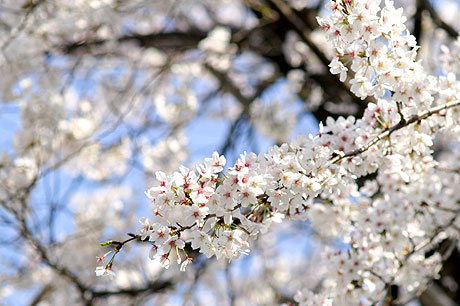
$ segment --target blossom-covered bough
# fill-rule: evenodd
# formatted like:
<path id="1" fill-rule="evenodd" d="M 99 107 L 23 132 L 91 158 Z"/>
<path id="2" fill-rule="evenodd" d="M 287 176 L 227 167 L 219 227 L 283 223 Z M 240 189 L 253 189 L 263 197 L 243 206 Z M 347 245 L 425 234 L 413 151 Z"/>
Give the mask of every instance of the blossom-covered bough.
<path id="1" fill-rule="evenodd" d="M 226 158 L 216 153 L 193 169 L 181 166 L 179 171 L 171 175 L 156 171 L 156 183 L 144 193 L 151 201 L 151 215 L 140 219 L 141 228 L 127 240 L 100 243 L 113 248 L 99 259 L 110 257 L 109 263 L 96 269 L 96 274 L 113 276 L 112 267 L 115 256 L 127 242 L 138 240 L 151 244 L 150 259 L 159 258 L 164 268 L 176 261 L 184 271 L 194 258 L 185 250 L 187 244 L 207 257 L 234 259 L 249 252 L 254 241 L 274 224 L 293 220 L 307 220 L 320 235 L 341 238 L 344 244 L 337 248 L 330 247 L 323 250 L 328 269 L 315 293 L 307 289 L 298 292 L 294 300 L 301 305 L 376 305 L 385 301 L 393 285 L 398 285 L 402 292 L 398 303 L 404 304 L 420 293 L 437 274 L 452 248 L 443 253 L 431 252 L 438 242 L 450 237 L 454 246 L 459 234 L 460 196 L 456 190 L 460 180 L 458 157 L 435 159 L 433 155 L 433 138 L 446 134 L 460 136 L 460 83 L 452 72 L 441 76 L 430 75 L 416 58 L 418 48 L 415 40 L 406 27 L 402 9 L 396 9 L 390 0 L 337 0 L 328 4 L 331 11 L 327 18 L 318 18 L 318 22 L 327 34 L 336 54 L 330 65 L 330 72 L 338 75 L 343 83 L 348 77 L 352 92 L 361 99 L 372 97 L 377 102 L 368 104 L 361 118 L 329 118 L 316 136 L 301 136 L 287 144 L 271 147 L 267 153 L 243 153 L 233 166 L 225 170 Z M 374 176 L 361 187 L 357 179 Z"/>

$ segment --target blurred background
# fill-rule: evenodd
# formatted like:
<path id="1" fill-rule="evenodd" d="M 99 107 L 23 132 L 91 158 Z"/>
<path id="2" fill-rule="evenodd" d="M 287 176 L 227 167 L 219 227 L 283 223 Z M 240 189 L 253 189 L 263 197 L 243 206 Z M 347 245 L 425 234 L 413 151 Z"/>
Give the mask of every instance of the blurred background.
<path id="1" fill-rule="evenodd" d="M 95 277 L 96 257 L 107 252 L 98 243 L 109 239 L 122 240 L 139 227 L 138 218 L 150 215 L 151 205 L 143 193 L 152 183 L 155 171 L 173 172 L 182 164 L 192 167 L 216 151 L 225 155 L 230 166 L 243 151 L 264 152 L 272 145 L 285 143 L 298 135 L 317 133 L 319 122 L 325 122 L 327 117 L 360 116 L 369 101 L 356 98 L 349 90 L 349 84 L 330 74 L 328 65 L 334 54 L 314 17 L 327 14 L 326 1 L 302 0 L 0 0 L 0 305 L 273 305 L 292 302 L 297 289 L 318 287 L 327 268 L 321 265 L 318 249 L 340 244 L 340 239 L 316 233 L 307 223 L 294 221 L 277 226 L 253 245 L 250 254 L 230 263 L 194 254 L 194 264 L 184 273 L 174 265 L 167 271 L 148 258 L 149 245 L 135 244 L 126 246 L 118 256 L 113 269 L 118 275 L 114 280 Z M 398 0 L 395 6 L 403 7 L 408 25 L 421 47 L 418 55 L 430 73 L 440 74 L 437 54 L 442 54 L 444 44 L 453 50 L 460 50 L 458 35 L 460 5 L 458 1 Z M 414 305 L 454 305 L 459 299 L 460 254 L 455 250 L 440 277 Z"/>

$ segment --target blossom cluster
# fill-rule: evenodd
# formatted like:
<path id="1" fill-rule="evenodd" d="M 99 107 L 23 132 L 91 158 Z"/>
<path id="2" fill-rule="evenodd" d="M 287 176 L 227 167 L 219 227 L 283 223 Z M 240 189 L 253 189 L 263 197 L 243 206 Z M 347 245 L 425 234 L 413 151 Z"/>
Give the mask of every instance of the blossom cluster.
<path id="1" fill-rule="evenodd" d="M 273 147 L 268 155 L 244 154 L 236 161 L 235 165 L 222 173 L 226 160 L 215 152 L 211 158 L 205 159 L 205 163 L 197 166 L 196 171 L 184 167 L 169 177 L 161 172 L 156 172 L 157 184 L 145 192 L 154 204 L 154 217 L 152 225 L 148 218 L 141 219 L 142 227 L 138 232 L 143 240 L 147 238 L 154 243 L 153 254 L 160 246 L 164 265 L 168 266 L 170 253 L 174 249 L 180 263 L 180 251 L 189 259 L 184 250 L 185 242 L 190 242 L 193 249 L 198 249 L 208 257 L 214 256 L 232 259 L 248 252 L 249 242 L 259 234 L 265 232 L 272 223 L 279 223 L 287 215 L 303 218 L 308 207 L 306 202 L 319 194 L 322 180 L 331 176 L 330 170 L 320 174 L 328 158 L 312 160 L 314 152 L 307 150 L 299 142 L 297 149 L 286 145 L 279 147 Z M 328 148 L 322 147 L 323 155 L 327 156 Z M 301 138 L 298 141 L 311 142 L 314 140 Z M 311 175 L 311 171 L 316 172 L 316 176 Z"/>
<path id="2" fill-rule="evenodd" d="M 333 12 L 327 20 L 318 17 L 318 21 L 322 28 L 326 30 L 329 36 L 329 40 L 338 52 L 330 64 L 331 73 L 340 75 L 341 82 L 346 80 L 349 68 L 354 74 L 350 81 L 352 92 L 363 99 L 369 96 L 380 98 L 390 91 L 394 101 L 404 104 L 404 115 L 414 115 L 420 106 L 429 107 L 433 101 L 432 90 L 436 80 L 426 74 L 420 62 L 415 61 L 418 49 L 415 38 L 408 31 L 404 23 L 406 19 L 401 8 L 395 10 L 393 1 L 386 0 L 384 8 L 380 10 L 380 0 L 372 0 L 370 1 L 334 1 L 329 5 Z"/>

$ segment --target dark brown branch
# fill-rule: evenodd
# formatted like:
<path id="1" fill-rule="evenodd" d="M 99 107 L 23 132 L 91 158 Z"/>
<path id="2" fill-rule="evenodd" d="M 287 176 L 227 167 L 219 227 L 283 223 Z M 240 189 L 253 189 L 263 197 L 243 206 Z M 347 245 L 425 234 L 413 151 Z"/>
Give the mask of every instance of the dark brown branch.
<path id="1" fill-rule="evenodd" d="M 249 111 L 249 107 L 253 100 L 250 98 L 243 95 L 240 90 L 236 87 L 228 76 L 224 73 L 215 69 L 215 68 L 208 64 L 204 64 L 205 68 L 213 74 L 219 81 L 222 87 L 222 90 L 227 92 L 233 95 L 243 107 L 243 112 L 247 112 Z"/>
<path id="2" fill-rule="evenodd" d="M 421 0 L 416 0 L 416 12 L 414 16 L 414 22 L 413 33 L 412 33 L 416 39 L 418 45 L 421 45 L 422 31 L 422 20 L 424 8 L 422 4 Z"/>
<path id="3" fill-rule="evenodd" d="M 172 287 L 173 283 L 168 280 L 156 280 L 158 281 L 153 281 L 147 284 L 146 286 L 138 288 L 131 288 L 115 290 L 93 291 L 92 293 L 94 298 L 102 298 L 113 295 L 122 295 L 135 296 L 142 293 L 157 293 L 165 290 Z"/>
<path id="4" fill-rule="evenodd" d="M 234 121 L 230 128 L 228 132 L 228 136 L 227 136 L 224 144 L 220 150 L 219 151 L 220 154 L 225 155 L 227 152 L 232 146 L 233 140 L 233 136 L 234 136 L 238 126 L 243 122 L 245 115 L 245 114 L 243 111 L 238 118 Z"/>
<path id="5" fill-rule="evenodd" d="M 53 289 L 54 288 L 50 285 L 45 285 L 39 292 L 32 301 L 31 300 L 30 306 L 34 306 L 39 304 Z"/>
<path id="6" fill-rule="evenodd" d="M 250 97 L 244 96 L 241 92 L 228 76 L 224 73 L 205 63 L 205 67 L 219 80 L 221 89 L 233 95 L 239 102 L 242 106 L 243 110 L 238 118 L 234 121 L 229 130 L 228 135 L 224 144 L 220 150 L 220 154 L 225 154 L 232 145 L 234 135 L 238 128 L 241 124 L 249 119 L 250 113 L 250 106 L 256 98 L 257 98 L 281 76 L 275 74 L 270 78 L 261 82 L 257 88 L 255 93 Z"/>
<path id="7" fill-rule="evenodd" d="M 282 16 L 284 16 L 287 20 L 293 27 L 293 28 L 299 35 L 312 51 L 316 55 L 323 65 L 327 67 L 331 61 L 326 56 L 316 45 L 310 38 L 311 30 L 307 26 L 303 20 L 297 15 L 293 9 L 282 0 L 267 0 L 272 3 Z"/>
<path id="8" fill-rule="evenodd" d="M 142 47 L 152 47 L 165 50 L 180 50 L 194 48 L 198 45 L 199 41 L 206 37 L 206 33 L 202 32 L 190 31 L 192 32 L 180 32 L 158 33 L 153 33 L 144 35 L 136 34 L 125 35 L 115 39 L 118 43 L 135 43 Z M 101 46 L 110 41 L 105 39 L 87 39 L 76 42 L 72 42 L 64 44 L 57 48 L 68 54 L 72 54 L 81 51 L 85 51 L 94 47 Z"/>
<path id="9" fill-rule="evenodd" d="M 420 295 L 419 300 L 422 306 L 431 306 L 435 305 L 450 306 L 458 306 L 458 304 L 454 301 L 446 294 L 442 288 L 435 283 L 433 283 L 424 292 Z"/>
<path id="10" fill-rule="evenodd" d="M 241 113 L 237 119 L 233 123 L 230 128 L 224 144 L 220 150 L 220 154 L 225 154 L 231 146 L 233 141 L 233 137 L 237 129 L 245 120 L 249 119 L 249 114 L 250 106 L 255 98 L 263 92 L 263 90 L 269 85 L 265 85 L 261 87 L 262 89 L 256 93 L 254 97 L 247 97 L 242 94 L 240 90 L 236 87 L 228 76 L 224 73 L 215 69 L 212 65 L 205 64 L 205 66 L 214 76 L 220 82 L 220 86 L 222 90 L 227 92 L 233 95 L 241 105 L 243 109 Z"/>
<path id="11" fill-rule="evenodd" d="M 326 57 L 326 56 L 319 48 L 310 38 L 311 30 L 308 26 L 296 13 L 293 9 L 282 0 L 267 0 L 273 4 L 280 14 L 284 16 L 287 20 L 293 27 L 293 28 L 302 39 L 307 45 L 310 49 L 317 57 L 323 65 L 328 72 L 331 60 Z M 341 82 L 337 76 L 329 74 L 329 78 L 340 88 L 349 94 L 353 101 L 361 107 L 361 109 L 364 109 L 369 101 L 372 101 L 373 99 L 369 97 L 367 101 L 362 100 L 354 95 L 350 90 L 350 86 L 348 82 Z M 359 117 L 362 114 L 358 114 Z"/>

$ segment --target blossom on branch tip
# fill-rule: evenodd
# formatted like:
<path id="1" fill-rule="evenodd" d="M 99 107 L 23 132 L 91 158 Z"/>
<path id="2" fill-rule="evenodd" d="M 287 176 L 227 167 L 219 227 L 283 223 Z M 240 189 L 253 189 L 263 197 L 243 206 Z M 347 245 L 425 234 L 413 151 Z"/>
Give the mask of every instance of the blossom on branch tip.
<path id="1" fill-rule="evenodd" d="M 116 274 L 116 273 L 111 270 L 111 266 L 109 265 L 108 265 L 104 267 L 97 267 L 95 271 L 97 277 L 98 275 L 98 277 L 105 276 L 103 277 L 107 276 L 109 279 L 113 280 L 115 278 Z"/>

